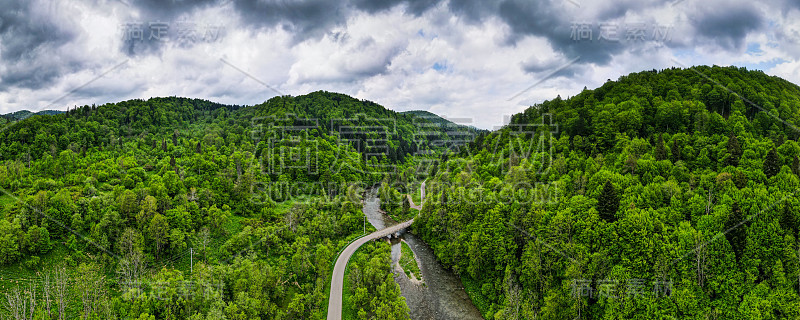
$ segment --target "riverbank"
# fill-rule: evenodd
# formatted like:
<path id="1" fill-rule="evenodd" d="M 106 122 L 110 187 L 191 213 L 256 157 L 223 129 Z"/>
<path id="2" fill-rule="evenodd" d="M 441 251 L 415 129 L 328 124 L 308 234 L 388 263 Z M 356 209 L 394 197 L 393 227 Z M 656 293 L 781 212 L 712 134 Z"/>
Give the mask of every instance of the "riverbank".
<path id="1" fill-rule="evenodd" d="M 419 263 L 416 256 L 408 245 L 405 241 L 401 240 L 401 256 L 398 265 L 405 274 L 409 277 L 412 282 L 415 282 L 419 285 L 424 285 L 424 281 L 422 277 L 422 273 L 419 267 Z"/>
<path id="2" fill-rule="evenodd" d="M 441 320 L 483 319 L 482 315 L 474 305 L 465 291 L 460 278 L 444 267 L 438 262 L 432 249 L 418 237 L 409 232 L 405 232 L 400 235 L 400 239 L 392 241 L 392 265 L 396 265 L 401 259 L 401 239 L 405 242 L 410 250 L 416 257 L 421 276 L 424 280 L 424 285 L 414 282 L 400 268 L 392 267 L 395 282 L 400 286 L 402 296 L 406 298 L 406 302 L 410 310 L 411 319 L 418 320 Z M 363 212 L 367 215 L 367 220 L 379 230 L 386 226 L 397 225 L 394 220 L 380 210 L 380 201 L 377 197 L 377 190 L 371 189 L 366 192 Z"/>

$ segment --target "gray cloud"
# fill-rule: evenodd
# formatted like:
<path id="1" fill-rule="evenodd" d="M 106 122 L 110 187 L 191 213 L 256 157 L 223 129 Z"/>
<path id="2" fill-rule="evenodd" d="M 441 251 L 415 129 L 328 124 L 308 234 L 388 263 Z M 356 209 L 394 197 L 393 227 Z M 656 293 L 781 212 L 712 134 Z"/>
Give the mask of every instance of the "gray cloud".
<path id="1" fill-rule="evenodd" d="M 655 4 L 642 1 L 626 1 L 584 10 L 565 0 L 549 0 L 537 1 L 515 0 L 489 1 L 473 0 L 451 0 L 448 5 L 451 11 L 455 14 L 461 15 L 471 22 L 480 23 L 491 17 L 499 18 L 510 27 L 511 33 L 507 41 L 507 45 L 514 45 L 520 40 L 528 36 L 544 37 L 554 49 L 569 59 L 580 57 L 583 63 L 606 64 L 615 55 L 629 48 L 630 44 L 621 42 L 607 41 L 596 41 L 599 34 L 598 27 L 600 23 L 610 22 L 623 16 L 629 11 L 643 8 Z M 590 23 L 593 27 L 592 41 L 584 40 L 577 41 L 572 35 L 573 27 L 578 23 Z M 590 19 L 585 19 L 585 12 L 594 11 Z M 533 72 L 533 68 L 527 66 L 523 68 L 527 72 Z M 582 12 L 583 16 L 577 14 Z"/>
<path id="2" fill-rule="evenodd" d="M 564 77 L 571 78 L 580 73 L 581 67 L 577 63 L 570 63 L 571 60 L 553 59 L 544 60 L 544 61 L 538 59 L 532 58 L 521 63 L 522 68 L 525 72 L 535 74 L 541 74 L 545 75 L 554 72 L 550 77 Z"/>
<path id="3" fill-rule="evenodd" d="M 500 5 L 499 15 L 515 32 L 509 40 L 513 43 L 528 35 L 542 36 L 548 39 L 549 43 L 558 51 L 570 58 L 580 57 L 584 61 L 588 63 L 607 63 L 613 54 L 622 50 L 622 46 L 618 43 L 603 41 L 591 41 L 583 40 L 577 41 L 571 37 L 571 29 L 574 22 L 565 20 L 559 11 L 555 10 L 552 6 L 539 2 L 515 1 L 506 1 Z"/>
<path id="4" fill-rule="evenodd" d="M 784 15 L 788 13 L 791 10 L 800 10 L 800 0 L 784 0 L 782 4 L 781 3 L 782 10 L 781 10 Z"/>
<path id="5" fill-rule="evenodd" d="M 172 23 L 195 10 L 219 6 L 233 6 L 242 23 L 256 30 L 278 26 L 292 34 L 295 43 L 327 34 L 335 27 L 343 25 L 355 11 L 377 13 L 401 6 L 407 14 L 418 16 L 444 2 L 440 0 L 356 0 L 344 1 L 310 0 L 289 1 L 285 0 L 130 0 L 124 2 L 130 12 L 129 22 L 142 22 L 144 36 L 140 39 L 128 39 L 122 42 L 120 50 L 128 56 L 160 55 L 167 45 L 192 45 L 192 43 L 169 43 L 152 37 L 153 29 L 147 23 L 160 22 Z M 498 18 L 509 26 L 511 32 L 505 45 L 514 45 L 526 36 L 544 37 L 554 50 L 569 59 L 581 56 L 581 64 L 606 64 L 616 55 L 631 48 L 631 44 L 608 41 L 575 41 L 571 35 L 575 14 L 593 10 L 591 23 L 600 23 L 620 18 L 630 12 L 666 4 L 649 1 L 625 1 L 607 5 L 593 4 L 590 9 L 582 10 L 563 0 L 449 0 L 446 7 L 454 14 L 472 23 L 481 23 L 492 16 Z M 70 72 L 81 65 L 76 61 L 61 70 L 53 70 L 53 65 L 31 77 L 24 77 L 33 67 L 12 67 L 17 64 L 25 65 L 25 60 L 34 60 L 38 49 L 44 47 L 54 48 L 75 38 L 75 30 L 58 26 L 50 22 L 29 19 L 34 2 L 6 0 L 8 3 L 0 14 L 0 55 L 6 68 L 2 82 L 9 86 L 41 87 L 63 72 Z M 751 5 L 726 5 L 725 10 L 712 9 L 691 13 L 691 22 L 696 33 L 696 38 L 728 50 L 740 49 L 747 33 L 758 29 L 763 23 L 763 19 Z M 168 37 L 176 38 L 176 26 L 171 24 Z M 524 66 L 525 72 L 532 72 L 535 68 Z M 789 3 L 798 0 L 780 0 Z"/>
<path id="6" fill-rule="evenodd" d="M 691 16 L 691 23 L 694 28 L 700 44 L 705 41 L 712 43 L 727 50 L 739 50 L 743 48 L 746 35 L 751 32 L 756 31 L 764 26 L 765 20 L 761 12 L 749 3 L 721 3 L 717 6 L 709 6 L 703 7 L 703 10 L 694 12 Z"/>
<path id="7" fill-rule="evenodd" d="M 354 7 L 369 13 L 374 13 L 384 11 L 400 5 L 404 5 L 406 9 L 406 13 L 412 14 L 418 16 L 422 14 L 431 8 L 434 7 L 442 1 L 438 0 L 353 0 Z"/>
<path id="8" fill-rule="evenodd" d="M 486 17 L 490 16 L 498 10 L 499 1 L 493 1 L 489 0 L 485 1 L 467 0 L 449 0 L 448 5 L 449 9 L 455 14 L 464 17 L 469 21 L 474 22 L 482 22 Z"/>
<path id="9" fill-rule="evenodd" d="M 82 66 L 81 62 L 55 56 L 57 48 L 75 39 L 77 32 L 70 26 L 60 26 L 50 20 L 45 19 L 40 12 L 33 10 L 49 10 L 53 8 L 35 7 L 33 2 L 21 1 L 4 1 L 0 6 L 0 37 L 0 86 L 5 87 L 20 87 L 32 89 L 38 89 L 51 82 L 63 72 L 71 72 L 77 70 Z M 33 60 L 49 60 L 50 63 L 29 63 Z"/>
<path id="10" fill-rule="evenodd" d="M 349 14 L 348 9 L 341 3 L 336 1 L 318 0 L 287 1 L 275 0 L 267 1 L 257 0 L 233 1 L 240 16 L 249 24 L 259 27 L 271 27 L 279 24 L 286 30 L 295 34 L 296 40 L 300 41 L 312 37 L 318 37 L 328 32 L 332 26 L 343 24 Z"/>
<path id="11" fill-rule="evenodd" d="M 335 83 L 358 92 L 371 85 L 390 94 L 416 76 L 430 87 L 438 87 L 449 81 L 469 83 L 483 76 L 494 76 L 488 69 L 502 70 L 504 75 L 538 78 L 562 67 L 574 58 L 580 57 L 577 63 L 562 69 L 551 77 L 566 78 L 557 81 L 587 80 L 601 69 L 628 63 L 631 71 L 653 68 L 654 64 L 645 58 L 636 63 L 618 61 L 625 56 L 649 57 L 676 49 L 689 50 L 700 45 L 728 55 L 740 54 L 751 34 L 776 26 L 770 35 L 786 51 L 800 52 L 800 39 L 787 11 L 800 9 L 800 0 L 769 0 L 769 4 L 717 0 L 687 1 L 676 4 L 654 0 L 622 0 L 611 4 L 577 0 L 579 7 L 567 0 L 296 0 L 0 0 L 0 98 L 17 102 L 17 92 L 30 92 L 34 95 L 50 88 L 71 88 L 90 74 L 99 74 L 125 56 L 150 68 L 164 63 L 164 79 L 193 82 L 188 92 L 223 97 L 239 97 L 247 90 L 236 91 L 229 79 L 220 79 L 220 72 L 235 72 L 223 65 L 214 67 L 219 54 L 227 48 L 197 46 L 192 42 L 177 42 L 177 22 L 223 14 L 220 24 L 238 38 L 225 44 L 243 49 L 242 57 L 232 54 L 232 59 L 251 66 L 244 68 L 260 77 L 271 77 L 270 84 L 316 89 Z M 661 43 L 598 41 L 600 23 L 621 23 L 646 22 L 651 29 L 656 22 L 676 24 L 675 40 Z M 151 39 L 147 33 L 142 40 L 112 39 L 113 50 L 91 47 L 103 45 L 97 34 L 83 28 L 98 28 L 91 15 L 106 23 L 142 23 L 143 32 L 151 32 L 147 23 L 164 22 L 169 24 L 168 42 Z M 80 98 L 129 96 L 138 91 L 161 94 L 153 79 L 131 71 L 132 78 L 109 89 L 106 80 L 73 93 Z M 523 51 L 508 57 L 509 70 L 459 59 L 458 55 L 471 55 L 487 46 L 492 51 Z M 574 23 L 593 24 L 594 39 L 576 41 L 572 36 Z M 60 10 L 76 3 L 93 8 L 88 18 Z M 433 90 L 434 103 L 416 94 L 409 94 L 422 103 L 444 104 L 454 98 Z M 450 61 L 447 72 L 428 72 L 437 61 Z M 388 18 L 385 25 L 373 22 L 357 25 L 375 15 Z M 249 39 L 280 47 L 252 48 Z M 208 61 L 179 57 L 184 54 L 211 56 Z M 271 61 L 280 61 L 280 66 L 253 61 L 252 56 Z M 420 37 L 415 39 L 416 26 L 395 23 L 419 23 Z M 264 40 L 264 34 L 277 37 L 275 42 Z M 542 47 L 522 48 L 534 42 Z M 422 47 L 418 41 L 431 41 Z M 107 25 L 117 30 L 121 25 Z M 209 74 L 197 80 L 204 71 Z M 78 17 L 85 21 L 69 21 Z"/>

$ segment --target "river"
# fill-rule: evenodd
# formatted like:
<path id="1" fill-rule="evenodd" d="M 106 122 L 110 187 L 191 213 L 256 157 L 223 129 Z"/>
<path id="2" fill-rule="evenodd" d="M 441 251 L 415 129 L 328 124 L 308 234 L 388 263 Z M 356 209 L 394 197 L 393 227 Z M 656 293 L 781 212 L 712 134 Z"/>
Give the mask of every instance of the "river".
<path id="1" fill-rule="evenodd" d="M 483 319 L 481 315 L 466 293 L 459 278 L 450 271 L 446 269 L 438 262 L 432 249 L 418 237 L 411 233 L 405 231 L 400 238 L 406 242 L 415 254 L 419 263 L 424 284 L 415 283 L 404 273 L 397 269 L 397 263 L 400 257 L 401 244 L 399 240 L 392 240 L 392 268 L 395 278 L 410 309 L 411 318 L 415 320 L 442 319 Z M 397 224 L 398 223 L 386 215 L 380 210 L 380 201 L 377 197 L 377 189 L 368 189 L 365 199 L 363 210 L 369 222 L 378 230 Z"/>

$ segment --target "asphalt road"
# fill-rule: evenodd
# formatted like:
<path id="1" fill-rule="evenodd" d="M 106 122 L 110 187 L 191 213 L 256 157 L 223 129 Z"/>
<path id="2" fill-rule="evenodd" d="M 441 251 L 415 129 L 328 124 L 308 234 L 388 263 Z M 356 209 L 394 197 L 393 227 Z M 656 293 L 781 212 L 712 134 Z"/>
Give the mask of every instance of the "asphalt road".
<path id="1" fill-rule="evenodd" d="M 331 287 L 329 297 L 329 302 L 327 319 L 332 320 L 340 320 L 342 317 L 342 295 L 344 275 L 347 264 L 352 255 L 360 246 L 369 241 L 380 238 L 404 229 L 408 227 L 413 223 L 413 219 L 407 221 L 372 233 L 355 241 L 346 247 L 339 256 L 336 261 L 332 275 Z M 409 201 L 412 208 L 421 209 L 421 207 L 414 204 L 413 200 L 409 194 L 408 197 Z M 425 182 L 422 182 L 421 189 L 421 198 L 424 199 L 425 193 L 424 194 Z"/>
<path id="2" fill-rule="evenodd" d="M 397 225 L 380 230 L 374 232 L 353 242 L 344 249 L 337 259 L 333 270 L 329 302 L 327 319 L 332 320 L 338 320 L 342 318 L 342 295 L 344 275 L 347 264 L 352 255 L 360 246 L 369 241 L 380 238 L 409 227 L 413 223 L 413 219 Z"/>

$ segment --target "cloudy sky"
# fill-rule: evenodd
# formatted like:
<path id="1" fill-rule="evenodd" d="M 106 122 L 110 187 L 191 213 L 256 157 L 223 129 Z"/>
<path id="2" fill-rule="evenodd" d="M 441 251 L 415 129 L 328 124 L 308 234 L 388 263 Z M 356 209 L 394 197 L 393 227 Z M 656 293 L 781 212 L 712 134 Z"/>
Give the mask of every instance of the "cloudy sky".
<path id="1" fill-rule="evenodd" d="M 733 65 L 762 70 L 800 84 L 800 0 L 734 1 L 706 0 L 651 1 L 647 0 L 598 1 L 574 0 L 533 1 L 527 0 L 349 0 L 345 1 L 309 0 L 0 0 L 0 111 L 59 109 L 75 106 L 158 96 L 196 97 L 224 103 L 253 105 L 280 94 L 300 95 L 319 90 L 335 91 L 376 102 L 397 111 L 422 109 L 452 118 L 472 118 L 472 125 L 490 129 L 503 123 L 504 116 L 524 110 L 527 106 L 560 95 L 565 98 L 630 72 L 703 64 Z"/>

